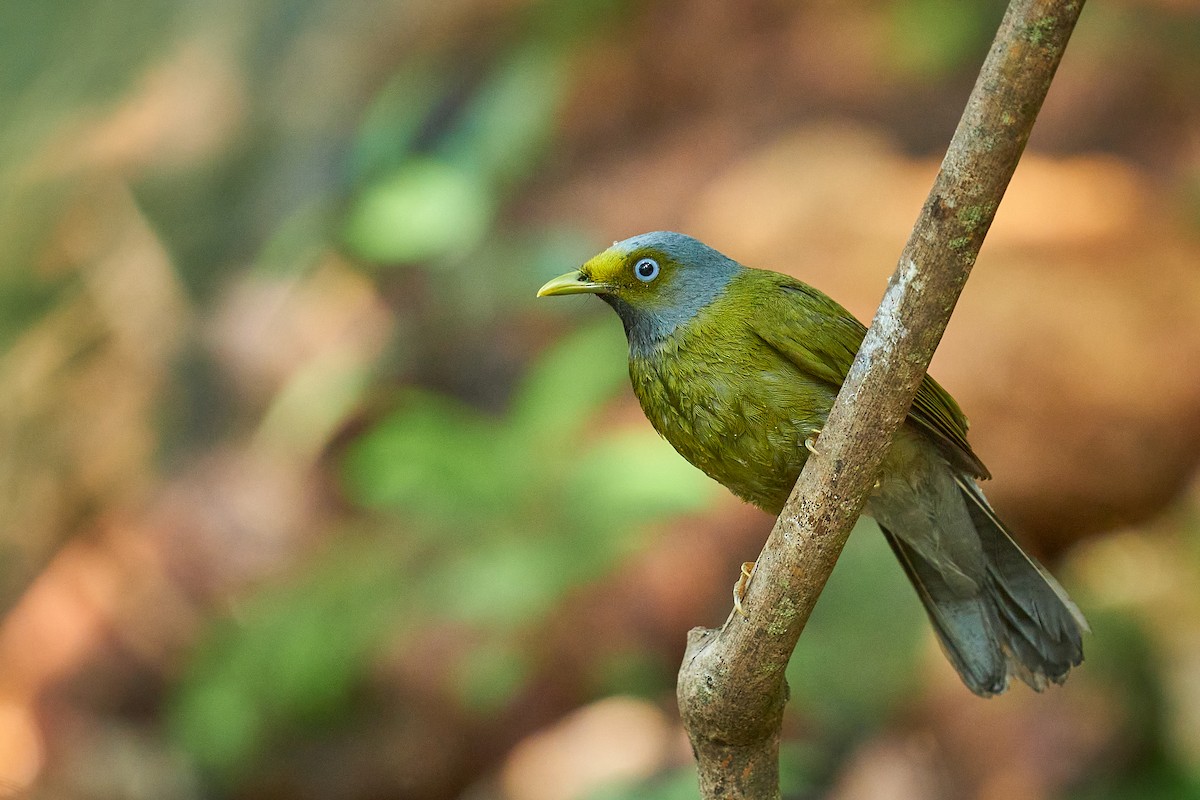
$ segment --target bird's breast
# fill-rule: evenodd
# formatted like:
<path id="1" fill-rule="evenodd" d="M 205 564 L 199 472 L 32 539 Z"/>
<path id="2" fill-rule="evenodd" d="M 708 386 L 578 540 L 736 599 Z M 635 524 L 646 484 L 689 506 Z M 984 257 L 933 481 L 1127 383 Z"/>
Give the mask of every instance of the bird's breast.
<path id="1" fill-rule="evenodd" d="M 733 338 L 697 333 L 674 336 L 650 352 L 631 353 L 629 368 L 634 391 L 652 425 L 686 459 L 739 496 L 772 513 L 779 513 L 808 455 L 802 442 L 821 428 L 833 399 L 833 391 L 799 373 L 790 363 L 752 336 Z"/>

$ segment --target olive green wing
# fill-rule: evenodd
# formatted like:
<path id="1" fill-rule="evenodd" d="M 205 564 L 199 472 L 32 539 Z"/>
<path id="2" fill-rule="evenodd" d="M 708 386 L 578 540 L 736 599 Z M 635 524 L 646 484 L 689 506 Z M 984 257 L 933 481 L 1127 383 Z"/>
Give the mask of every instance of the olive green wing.
<path id="1" fill-rule="evenodd" d="M 936 437 L 947 451 L 962 458 L 962 466 L 977 478 L 986 479 L 991 477 L 990 472 L 972 450 L 966 438 L 969 423 L 964 413 L 950 394 L 926 373 L 913 401 L 909 416 L 913 421 Z"/>
<path id="2" fill-rule="evenodd" d="M 755 296 L 770 298 L 753 316 L 750 323 L 756 335 L 803 372 L 837 387 L 843 383 L 866 332 L 865 326 L 832 299 L 812 287 L 785 276 L 763 271 L 747 271 L 762 273 L 754 278 L 774 284 Z M 947 455 L 976 477 L 987 478 L 991 475 L 971 449 L 966 438 L 968 421 L 955 400 L 932 378 L 926 375 L 918 389 L 908 417 L 938 442 Z"/>

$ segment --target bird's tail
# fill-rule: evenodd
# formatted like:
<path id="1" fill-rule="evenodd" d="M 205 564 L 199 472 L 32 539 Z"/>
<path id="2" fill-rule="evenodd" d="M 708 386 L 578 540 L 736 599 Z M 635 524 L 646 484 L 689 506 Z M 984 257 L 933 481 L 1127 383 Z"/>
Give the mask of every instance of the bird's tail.
<path id="1" fill-rule="evenodd" d="M 1050 683 L 1063 683 L 1071 668 L 1083 662 L 1082 631 L 1088 630 L 1086 620 L 1055 579 L 1015 543 L 972 480 L 957 481 L 986 558 L 986 576 L 975 592 L 964 593 L 961 583 L 951 586 L 941 572 L 909 545 L 885 528 L 883 532 L 926 608 L 943 649 L 967 686 L 976 694 L 986 697 L 1003 692 L 1014 675 L 1039 692 Z"/>

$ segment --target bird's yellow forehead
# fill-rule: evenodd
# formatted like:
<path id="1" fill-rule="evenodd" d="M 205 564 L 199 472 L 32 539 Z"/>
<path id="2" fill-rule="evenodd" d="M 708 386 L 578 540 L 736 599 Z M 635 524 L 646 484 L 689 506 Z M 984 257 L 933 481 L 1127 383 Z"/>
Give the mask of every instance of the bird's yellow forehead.
<path id="1" fill-rule="evenodd" d="M 582 266 L 580 271 L 592 281 L 600 283 L 613 283 L 621 275 L 627 264 L 628 254 L 624 249 L 614 246 L 593 257 Z"/>

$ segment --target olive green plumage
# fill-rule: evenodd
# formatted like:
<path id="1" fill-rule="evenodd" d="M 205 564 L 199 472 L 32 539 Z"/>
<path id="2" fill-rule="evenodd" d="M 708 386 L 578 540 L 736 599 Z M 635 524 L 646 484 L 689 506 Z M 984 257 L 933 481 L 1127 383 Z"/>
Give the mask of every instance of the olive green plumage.
<path id="1" fill-rule="evenodd" d="M 813 288 L 784 275 L 744 267 L 694 239 L 676 233 L 656 232 L 620 241 L 573 272 L 545 284 L 538 295 L 596 293 L 614 308 L 624 324 L 630 347 L 629 369 L 634 391 L 651 423 L 685 458 L 740 497 L 774 514 L 781 510 L 809 453 L 804 442 L 818 435 L 865 334 L 865 327 L 837 303 Z M 1081 632 L 1087 625 L 1059 585 L 1012 541 L 974 481 L 989 475 L 966 441 L 967 421 L 955 401 L 932 378 L 926 377 L 883 465 L 881 480 L 865 509 L 879 523 L 928 612 L 943 648 L 969 688 L 984 697 L 1004 691 L 1012 674 L 1040 691 L 1049 681 L 1060 682 L 1082 659 Z"/>

